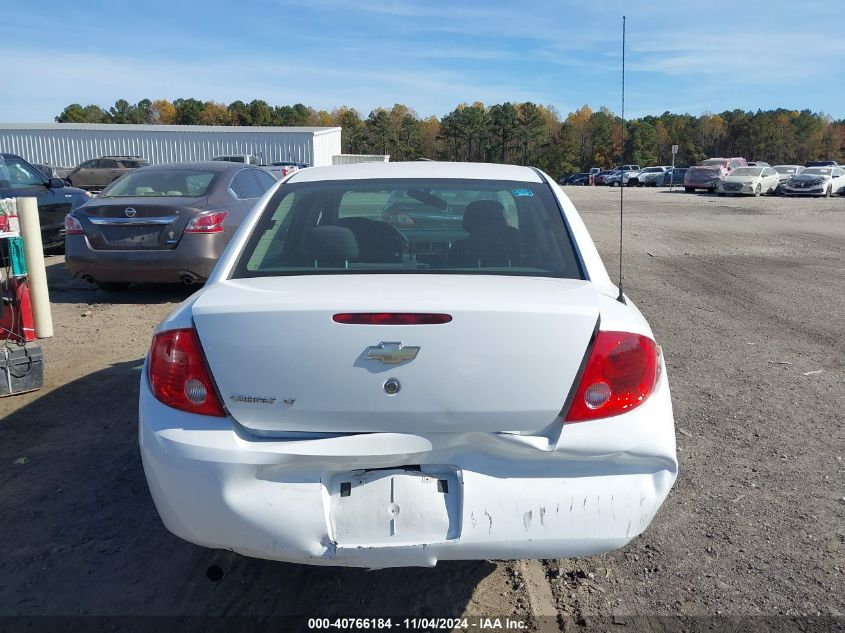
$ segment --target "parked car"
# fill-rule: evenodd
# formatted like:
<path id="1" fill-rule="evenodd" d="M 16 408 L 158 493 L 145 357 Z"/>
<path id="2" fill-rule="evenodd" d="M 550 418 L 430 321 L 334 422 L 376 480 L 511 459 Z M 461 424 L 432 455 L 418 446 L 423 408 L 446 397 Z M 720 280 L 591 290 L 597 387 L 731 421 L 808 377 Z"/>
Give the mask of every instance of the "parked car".
<path id="1" fill-rule="evenodd" d="M 606 179 L 610 176 L 615 173 L 615 170 L 605 170 L 595 175 L 594 180 L 594 185 L 606 185 Z"/>
<path id="2" fill-rule="evenodd" d="M 213 157 L 211 161 L 221 161 L 241 163 L 259 166 L 263 165 L 263 161 L 259 156 L 251 154 L 237 154 L 235 155 L 225 155 Z"/>
<path id="3" fill-rule="evenodd" d="M 32 163 L 32 165 L 48 178 L 58 178 L 64 180 L 67 184 L 67 177 L 69 173 L 73 171 L 74 167 L 66 167 L 37 163 Z"/>
<path id="4" fill-rule="evenodd" d="M 804 166 L 805 168 L 814 167 L 834 167 L 839 166 L 837 161 L 829 160 L 820 160 L 816 161 L 809 161 L 805 162 Z"/>
<path id="5" fill-rule="evenodd" d="M 317 167 L 295 173 L 256 207 L 204 286 L 158 325 L 140 378 L 139 439 L 145 475 L 163 525 L 185 541 L 255 557 L 308 564 L 375 568 L 435 565 L 439 560 L 554 558 L 597 554 L 624 546 L 648 526 L 677 477 L 674 427 L 666 367 L 648 323 L 629 299 L 622 303 L 572 202 L 545 174 L 523 166 L 420 162 Z M 424 192 L 442 199 L 435 207 L 451 206 L 448 197 L 464 201 L 461 223 L 442 230 L 421 230 L 382 221 L 382 204 Z"/>
<path id="6" fill-rule="evenodd" d="M 655 166 L 645 168 L 638 174 L 629 178 L 628 183 L 629 186 L 646 186 L 655 187 L 663 183 L 666 173 L 672 168 L 668 166 Z"/>
<path id="7" fill-rule="evenodd" d="M 46 177 L 41 171 L 18 155 L 7 153 L 0 153 L 0 198 L 25 197 L 36 197 L 38 206 L 42 242 L 46 248 L 60 246 L 64 243 L 63 231 L 65 215 L 89 200 L 90 195 L 83 190 L 66 186 L 62 179 Z"/>
<path id="8" fill-rule="evenodd" d="M 619 168 L 621 173 L 619 179 L 611 182 L 611 186 L 617 186 L 622 185 L 627 186 L 631 178 L 636 176 L 640 173 L 641 169 L 639 165 L 624 165 Z"/>
<path id="9" fill-rule="evenodd" d="M 771 166 L 768 162 L 760 161 L 748 161 L 746 166 L 753 167 L 771 167 Z"/>
<path id="10" fill-rule="evenodd" d="M 605 178 L 605 183 L 609 186 L 619 186 L 627 183 L 630 177 L 640 172 L 640 167 L 637 165 L 623 165 L 614 169 L 614 173 L 611 175 Z"/>
<path id="11" fill-rule="evenodd" d="M 845 189 L 845 169 L 837 166 L 828 166 L 826 167 L 810 167 L 805 169 L 799 174 L 791 177 L 785 184 L 781 185 L 781 192 L 786 195 L 799 195 L 822 196 L 828 197 L 834 194 L 842 194 Z"/>
<path id="12" fill-rule="evenodd" d="M 107 291 L 123 290 L 132 282 L 182 282 L 190 285 L 204 282 L 235 231 L 258 198 L 278 181 L 259 168 L 231 162 L 198 162 L 148 166 L 131 172 L 108 187 L 97 197 L 66 216 L 66 264 L 74 276 L 96 283 Z"/>
<path id="13" fill-rule="evenodd" d="M 748 166 L 744 158 L 712 158 L 701 161 L 697 166 L 689 167 L 684 178 L 684 188 L 687 193 L 692 193 L 699 189 L 704 189 L 710 191 L 715 191 L 719 181 L 731 171 L 739 167 L 743 167 Z"/>
<path id="14" fill-rule="evenodd" d="M 775 192 L 780 184 L 778 173 L 772 167 L 750 166 L 736 168 L 721 179 L 718 184 L 716 190 L 718 195 L 751 195 L 758 196 Z"/>
<path id="15" fill-rule="evenodd" d="M 686 167 L 676 167 L 666 172 L 662 183 L 665 186 L 683 185 L 684 178 L 688 168 Z"/>
<path id="16" fill-rule="evenodd" d="M 787 182 L 791 177 L 800 174 L 804 169 L 804 167 L 799 165 L 778 165 L 773 168 L 778 172 L 779 178 L 779 185 L 776 193 L 781 193 L 781 186 Z"/>
<path id="17" fill-rule="evenodd" d="M 276 161 L 265 167 L 264 168 L 278 179 L 283 178 L 307 166 L 307 164 L 290 161 Z"/>
<path id="18" fill-rule="evenodd" d="M 281 179 L 298 170 L 307 166 L 306 164 L 292 161 L 279 161 L 266 165 L 259 156 L 250 154 L 240 154 L 238 155 L 232 155 L 218 156 L 211 159 L 214 161 L 222 161 L 242 163 L 248 164 L 260 167 L 264 170 L 272 175 L 276 180 Z"/>
<path id="19" fill-rule="evenodd" d="M 562 179 L 559 184 L 564 185 L 585 185 L 589 183 L 589 173 L 576 173 Z"/>
<path id="20" fill-rule="evenodd" d="M 70 185 L 89 191 L 99 191 L 130 171 L 149 164 L 148 160 L 135 156 L 103 156 L 103 157 L 83 162 L 67 175 L 66 180 Z"/>

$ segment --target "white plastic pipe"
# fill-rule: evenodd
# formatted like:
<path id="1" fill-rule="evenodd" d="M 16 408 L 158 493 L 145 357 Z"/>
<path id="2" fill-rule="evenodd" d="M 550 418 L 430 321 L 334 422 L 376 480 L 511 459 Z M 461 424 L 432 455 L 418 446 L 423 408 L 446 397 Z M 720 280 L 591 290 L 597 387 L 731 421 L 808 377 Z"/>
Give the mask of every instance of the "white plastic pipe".
<path id="1" fill-rule="evenodd" d="M 22 239 L 33 312 L 35 333 L 38 338 L 48 338 L 53 336 L 53 327 L 45 267 L 37 202 L 35 197 L 22 197 L 17 199 L 17 204 L 21 235 Z"/>

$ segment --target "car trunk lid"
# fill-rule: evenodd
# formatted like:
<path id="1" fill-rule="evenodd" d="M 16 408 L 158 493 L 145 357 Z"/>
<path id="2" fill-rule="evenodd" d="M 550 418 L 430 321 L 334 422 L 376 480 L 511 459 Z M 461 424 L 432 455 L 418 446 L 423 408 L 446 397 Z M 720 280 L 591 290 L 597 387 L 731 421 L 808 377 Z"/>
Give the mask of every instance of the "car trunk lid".
<path id="1" fill-rule="evenodd" d="M 211 370 L 227 409 L 241 425 L 259 432 L 372 432 L 537 431 L 557 419 L 578 372 L 597 323 L 600 298 L 589 282 L 562 279 L 496 276 L 432 275 L 350 275 L 258 278 L 226 281 L 204 291 L 193 306 L 193 318 Z M 450 322 L 430 325 L 354 325 L 334 322 L 334 314 L 360 312 L 449 314 Z M 402 349 L 419 348 L 414 358 L 399 362 L 385 362 L 401 343 Z M 399 391 L 391 395 L 387 384 L 391 379 L 399 383 Z"/>
<path id="2" fill-rule="evenodd" d="M 175 248 L 179 241 L 187 224 L 196 213 L 207 204 L 207 198 L 164 197 L 153 200 L 141 197 L 129 198 L 105 198 L 94 200 L 77 209 L 74 214 L 79 220 L 92 248 L 99 250 L 166 250 Z"/>

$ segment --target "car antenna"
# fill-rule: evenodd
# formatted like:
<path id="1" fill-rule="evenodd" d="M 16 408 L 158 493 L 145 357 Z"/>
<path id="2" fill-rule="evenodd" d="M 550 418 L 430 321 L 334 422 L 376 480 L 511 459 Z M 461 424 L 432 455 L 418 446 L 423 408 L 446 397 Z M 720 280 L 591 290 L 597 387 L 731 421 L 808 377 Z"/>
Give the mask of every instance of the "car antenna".
<path id="1" fill-rule="evenodd" d="M 620 178 L 620 211 L 619 234 L 619 283 L 618 285 L 619 293 L 616 300 L 622 303 L 626 303 L 623 293 L 623 277 L 622 273 L 623 251 L 623 224 L 624 194 L 625 184 L 624 180 L 625 152 L 625 44 L 626 16 L 623 15 L 622 44 L 622 99 L 621 122 L 621 140 L 622 174 Z"/>

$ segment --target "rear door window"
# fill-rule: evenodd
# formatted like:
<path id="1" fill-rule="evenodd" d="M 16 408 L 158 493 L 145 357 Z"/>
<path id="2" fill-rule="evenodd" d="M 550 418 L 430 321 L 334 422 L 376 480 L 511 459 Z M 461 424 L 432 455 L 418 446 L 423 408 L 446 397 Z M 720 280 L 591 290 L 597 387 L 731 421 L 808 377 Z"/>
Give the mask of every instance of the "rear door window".
<path id="1" fill-rule="evenodd" d="M 262 193 L 274 185 L 277 181 L 273 176 L 266 172 L 262 170 L 255 170 L 254 172 L 260 183 L 262 187 Z"/>
<path id="2" fill-rule="evenodd" d="M 259 198 L 265 190 L 261 185 L 253 171 L 255 170 L 245 169 L 236 174 L 232 182 L 231 188 L 237 198 L 242 199 L 250 199 Z"/>

